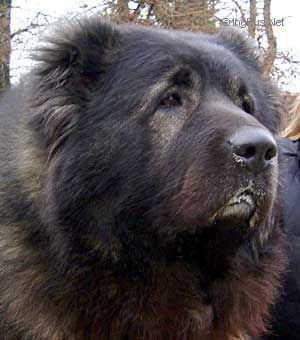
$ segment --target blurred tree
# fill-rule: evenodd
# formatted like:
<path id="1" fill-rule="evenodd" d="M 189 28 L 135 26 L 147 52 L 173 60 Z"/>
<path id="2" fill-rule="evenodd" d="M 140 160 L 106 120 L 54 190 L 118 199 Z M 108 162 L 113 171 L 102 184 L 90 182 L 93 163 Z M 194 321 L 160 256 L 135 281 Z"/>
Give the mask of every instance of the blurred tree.
<path id="1" fill-rule="evenodd" d="M 201 31 L 213 33 L 217 30 L 216 23 L 216 6 L 219 0 L 171 0 L 167 1 L 153 0 L 135 0 L 131 1 L 125 0 L 105 0 L 104 2 L 108 13 L 118 22 L 137 22 L 146 25 L 158 25 L 162 27 L 168 28 L 187 29 L 197 31 Z"/>
<path id="2" fill-rule="evenodd" d="M 283 21 L 279 18 L 272 18 L 271 13 L 271 0 L 247 0 L 243 1 L 231 0 L 222 0 L 222 9 L 226 11 L 226 17 L 236 17 L 241 24 L 240 26 L 245 28 L 250 36 L 257 41 L 258 46 L 262 52 L 263 58 L 263 72 L 265 76 L 270 76 L 282 86 L 287 85 L 290 79 L 299 76 L 300 72 L 300 61 L 296 59 L 290 51 L 282 51 L 278 49 L 276 37 L 273 30 L 273 26 L 277 24 L 283 26 Z M 222 18 L 218 19 L 222 22 Z"/>
<path id="3" fill-rule="evenodd" d="M 231 8 L 234 10 L 234 6 L 236 7 L 238 15 L 235 15 L 241 24 L 242 27 L 246 26 L 247 31 L 249 36 L 257 40 L 259 46 L 263 51 L 263 72 L 265 76 L 270 75 L 277 55 L 277 43 L 276 38 L 273 31 L 273 24 L 271 16 L 271 0 L 260 0 L 262 1 L 253 0 L 244 2 L 240 1 L 232 0 L 233 7 Z M 265 43 L 261 44 L 262 39 Z"/>
<path id="4" fill-rule="evenodd" d="M 133 22 L 148 25 L 156 25 L 167 28 L 185 29 L 210 33 L 214 33 L 220 25 L 227 23 L 231 25 L 238 26 L 245 29 L 252 38 L 257 40 L 258 46 L 262 50 L 263 60 L 263 72 L 265 76 L 271 76 L 283 84 L 290 77 L 295 77 L 299 72 L 299 62 L 292 58 L 289 52 L 285 53 L 278 51 L 276 37 L 273 31 L 274 20 L 271 16 L 271 0 L 161 0 L 104 0 L 106 8 L 106 14 L 111 16 L 117 22 Z M 286 65 L 284 70 L 274 62 L 278 60 Z M 225 18 L 235 19 L 238 21 L 229 21 L 225 22 Z"/>
<path id="5" fill-rule="evenodd" d="M 10 29 L 10 20 L 11 4 L 11 0 L 0 0 L 0 93 L 9 86 L 10 82 L 9 81 L 9 65 L 11 48 Z"/>
<path id="6" fill-rule="evenodd" d="M 73 17 L 98 13 L 112 17 L 115 22 L 130 22 L 156 26 L 214 33 L 221 25 L 228 24 L 242 28 L 257 42 L 263 56 L 263 71 L 266 76 L 271 76 L 283 86 L 289 84 L 290 79 L 298 77 L 300 73 L 300 61 L 295 59 L 291 51 L 280 51 L 277 46 L 276 36 L 273 31 L 274 18 L 271 18 L 271 0 L 103 0 L 99 0 L 99 5 L 90 6 L 88 2 L 80 7 L 82 11 L 74 13 Z M 34 37 L 39 35 L 40 29 L 57 19 L 49 17 L 47 13 L 37 12 L 28 25 L 12 33 L 10 31 L 10 22 L 11 0 L 0 0 L 0 90 L 9 86 L 9 57 L 12 43 L 16 50 L 23 48 L 28 49 Z M 13 76 L 19 66 L 10 72 Z M 23 64 L 21 73 L 25 70 Z M 22 7 L 17 9 L 22 11 Z"/>

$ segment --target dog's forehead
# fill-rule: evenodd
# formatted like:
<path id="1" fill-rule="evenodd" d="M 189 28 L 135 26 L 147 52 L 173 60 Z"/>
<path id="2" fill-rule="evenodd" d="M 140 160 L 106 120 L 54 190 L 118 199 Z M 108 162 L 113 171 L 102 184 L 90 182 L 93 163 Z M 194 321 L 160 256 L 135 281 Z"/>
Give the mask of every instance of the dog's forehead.
<path id="1" fill-rule="evenodd" d="M 136 55 L 148 57 L 158 61 L 157 62 L 170 58 L 170 62 L 182 62 L 196 66 L 200 64 L 206 64 L 212 67 L 226 65 L 227 69 L 229 65 L 233 65 L 237 68 L 241 67 L 242 64 L 238 57 L 228 48 L 217 40 L 215 36 L 199 32 L 193 32 L 174 30 L 140 28 L 136 28 L 129 36 L 128 42 L 130 47 L 135 46 L 136 53 L 131 54 L 135 59 Z"/>

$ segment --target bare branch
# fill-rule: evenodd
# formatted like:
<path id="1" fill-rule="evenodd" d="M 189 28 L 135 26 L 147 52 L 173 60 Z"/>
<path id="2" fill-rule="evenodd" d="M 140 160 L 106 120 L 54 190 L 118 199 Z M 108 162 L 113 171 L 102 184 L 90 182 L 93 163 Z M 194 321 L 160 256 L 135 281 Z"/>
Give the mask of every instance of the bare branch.
<path id="1" fill-rule="evenodd" d="M 240 13 L 241 17 L 244 23 L 245 22 L 247 21 L 244 10 L 238 1 L 234 0 L 232 0 L 232 1 L 238 9 Z"/>
<path id="2" fill-rule="evenodd" d="M 32 23 L 26 27 L 22 29 L 20 29 L 11 34 L 10 37 L 12 39 L 16 38 L 14 37 L 16 36 L 26 32 L 30 32 L 29 31 L 38 27 L 42 27 L 45 25 L 35 24 Z"/>

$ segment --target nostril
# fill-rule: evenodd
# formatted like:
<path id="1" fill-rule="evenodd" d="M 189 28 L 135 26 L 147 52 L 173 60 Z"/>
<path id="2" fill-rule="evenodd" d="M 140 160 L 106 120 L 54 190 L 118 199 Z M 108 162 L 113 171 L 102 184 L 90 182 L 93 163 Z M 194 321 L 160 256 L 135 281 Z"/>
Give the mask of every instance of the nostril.
<path id="1" fill-rule="evenodd" d="M 274 146 L 273 146 L 269 148 L 268 149 L 266 152 L 265 156 L 265 160 L 269 161 L 270 160 L 274 158 L 276 156 L 277 152 L 277 148 Z"/>
<path id="2" fill-rule="evenodd" d="M 239 154 L 241 156 L 248 159 L 254 157 L 256 153 L 256 148 L 253 146 L 246 146 L 248 147 L 244 147 L 244 151 Z"/>

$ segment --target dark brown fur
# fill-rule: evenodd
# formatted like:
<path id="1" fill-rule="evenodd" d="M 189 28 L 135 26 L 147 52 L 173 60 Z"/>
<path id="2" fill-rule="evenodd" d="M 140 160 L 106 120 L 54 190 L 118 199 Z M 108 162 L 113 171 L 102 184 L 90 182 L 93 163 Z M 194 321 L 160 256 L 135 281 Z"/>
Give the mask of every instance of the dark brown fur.
<path id="1" fill-rule="evenodd" d="M 201 340 L 229 340 L 251 336 L 257 337 L 267 331 L 270 307 L 276 299 L 285 262 L 280 224 L 280 193 L 277 188 L 277 159 L 271 170 L 254 177 L 233 161 L 223 147 L 224 141 L 242 127 L 264 129 L 276 134 L 280 123 L 280 106 L 275 89 L 261 75 L 255 52 L 242 35 L 228 31 L 212 37 L 184 32 L 171 32 L 128 26 L 115 27 L 96 19 L 91 19 L 61 29 L 36 57 L 40 62 L 23 87 L 13 90 L 2 102 L 3 131 L 13 131 L 1 141 L 0 228 L 0 338 L 8 340 Z M 247 187 L 251 182 L 255 188 L 258 219 L 253 231 L 234 221 L 211 225 L 210 218 L 240 188 Z M 157 108 L 170 84 L 187 100 L 186 104 L 171 109 Z M 239 92 L 244 85 L 255 98 L 256 109 L 247 113 Z"/>

